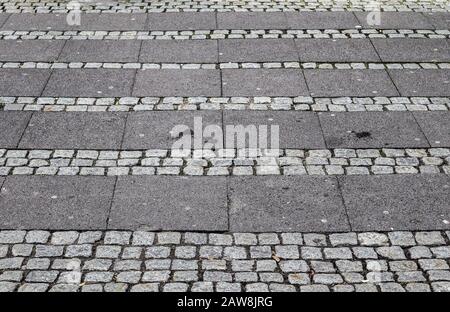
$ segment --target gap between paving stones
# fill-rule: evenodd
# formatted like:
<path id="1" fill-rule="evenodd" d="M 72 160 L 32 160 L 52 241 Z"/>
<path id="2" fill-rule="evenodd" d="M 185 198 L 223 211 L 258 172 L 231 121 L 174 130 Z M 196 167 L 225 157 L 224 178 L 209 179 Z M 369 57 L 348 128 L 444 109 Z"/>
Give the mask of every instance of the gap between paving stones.
<path id="1" fill-rule="evenodd" d="M 324 234 L 314 233 L 214 233 L 189 232 L 103 231 L 16 231 L 0 231 L 0 290 L 6 291 L 202 291 L 361 291 L 378 291 L 389 292 L 412 291 L 450 291 L 450 231 L 349 232 Z"/>
<path id="2" fill-rule="evenodd" d="M 450 148 L 431 148 L 429 149 L 348 149 L 314 150 L 283 149 L 279 150 L 220 150 L 216 152 L 205 150 L 132 150 L 110 150 L 106 151 L 90 150 L 34 150 L 0 149 L 0 176 L 15 175 L 77 175 L 94 176 L 147 175 L 226 176 L 230 175 L 241 176 L 294 175 L 371 175 L 394 174 L 450 174 Z"/>
<path id="3" fill-rule="evenodd" d="M 301 97 L 132 97 L 110 98 L 77 98 L 63 97 L 59 98 L 47 97 L 0 97 L 0 110 L 9 111 L 86 111 L 90 112 L 113 111 L 191 110 L 289 110 L 325 112 L 356 111 L 450 111 L 450 98 L 446 97 L 352 97 L 318 98 L 303 96 Z"/>

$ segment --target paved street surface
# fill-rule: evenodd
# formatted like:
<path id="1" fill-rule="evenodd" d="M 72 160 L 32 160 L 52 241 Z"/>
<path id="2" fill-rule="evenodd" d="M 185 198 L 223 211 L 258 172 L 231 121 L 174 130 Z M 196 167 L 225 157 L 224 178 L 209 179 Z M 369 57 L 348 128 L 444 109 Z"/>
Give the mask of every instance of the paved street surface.
<path id="1" fill-rule="evenodd" d="M 450 8 L 447 1 L 395 0 L 380 3 L 380 21 L 375 25 L 367 21 L 375 3 L 364 0 L 338 1 L 122 1 L 84 2 L 78 7 L 67 6 L 67 1 L 0 0 L 0 291 L 359 291 L 441 291 L 450 292 Z M 259 132 L 266 126 L 269 146 L 227 146 L 229 125 L 253 125 Z M 224 147 L 216 150 L 191 144 L 187 150 L 172 149 L 180 138 L 174 129 L 184 125 L 194 143 L 224 142 Z M 279 146 L 270 145 L 276 126 L 279 134 Z M 199 119 L 202 126 L 215 131 L 197 134 Z M 68 23 L 79 16 L 81 24 Z"/>

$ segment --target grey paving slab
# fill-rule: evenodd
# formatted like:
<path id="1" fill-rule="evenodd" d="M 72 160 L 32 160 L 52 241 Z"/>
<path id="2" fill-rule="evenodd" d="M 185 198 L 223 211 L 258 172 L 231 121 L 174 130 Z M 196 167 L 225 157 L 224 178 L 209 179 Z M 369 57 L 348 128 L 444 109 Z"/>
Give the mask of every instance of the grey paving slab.
<path id="1" fill-rule="evenodd" d="M 286 12 L 287 19 L 288 23 L 290 29 L 352 29 L 359 25 L 358 21 L 355 17 L 352 12 Z"/>
<path id="2" fill-rule="evenodd" d="M 45 14 L 21 13 L 19 14 L 12 14 L 7 21 L 1 28 L 3 30 L 14 30 L 18 31 L 27 30 L 40 30 L 44 31 L 53 30 L 68 30 L 72 28 L 67 22 L 65 14 Z"/>
<path id="3" fill-rule="evenodd" d="M 32 113 L 30 112 L 20 112 L 4 111 L 0 111 L 0 148 L 16 148 L 23 133 L 31 117 Z"/>
<path id="4" fill-rule="evenodd" d="M 46 69 L 0 69 L 0 96 L 40 96 L 50 76 L 51 71 Z"/>
<path id="5" fill-rule="evenodd" d="M 167 13 L 149 13 L 148 18 L 146 29 L 151 30 L 209 30 L 216 29 L 216 20 L 214 12 L 171 12 Z"/>
<path id="6" fill-rule="evenodd" d="M 430 23 L 437 29 L 444 30 L 446 30 L 450 29 L 450 13 L 448 12 L 425 12 L 423 13 Z"/>
<path id="7" fill-rule="evenodd" d="M 294 61 L 299 61 L 299 57 L 292 39 L 228 39 L 226 40 L 219 40 L 219 58 L 220 62 L 271 62 Z"/>
<path id="8" fill-rule="evenodd" d="M 299 51 L 300 61 L 305 62 L 377 62 L 381 61 L 371 43 L 369 39 L 296 39 L 295 41 L 298 51 Z"/>
<path id="9" fill-rule="evenodd" d="M 422 70 L 389 70 L 389 74 L 396 86 L 402 96 L 450 96 L 450 70 L 440 70 L 424 69 Z"/>
<path id="10" fill-rule="evenodd" d="M 415 112 L 413 113 L 418 123 L 429 142 L 432 147 L 450 147 L 450 112 L 439 112 Z"/>
<path id="11" fill-rule="evenodd" d="M 287 25 L 288 26 L 285 14 L 282 12 L 218 12 L 217 15 L 217 24 L 219 29 L 287 29 Z"/>
<path id="12" fill-rule="evenodd" d="M 286 96 L 309 95 L 307 87 L 301 71 L 297 69 L 227 69 L 222 71 L 223 96 Z"/>
<path id="13" fill-rule="evenodd" d="M 396 148 L 429 147 L 428 143 L 411 112 L 348 112 L 346 113 L 321 113 L 319 117 L 326 143 L 328 148 L 387 148 L 389 147 Z"/>
<path id="14" fill-rule="evenodd" d="M 126 113 L 103 113 L 87 114 L 83 112 L 37 112 L 34 113 L 24 134 L 19 144 L 20 148 L 78 149 L 120 149 L 121 142 L 125 125 Z"/>
<path id="15" fill-rule="evenodd" d="M 216 40 L 147 40 L 143 42 L 139 58 L 140 62 L 167 63 L 218 63 L 218 44 Z"/>
<path id="16" fill-rule="evenodd" d="M 253 126 L 261 133 L 260 126 L 267 126 L 268 135 L 267 142 L 269 148 L 278 148 L 271 145 L 271 141 L 277 138 L 271 127 L 278 126 L 279 130 L 279 148 L 297 148 L 314 149 L 325 148 L 325 145 L 317 114 L 309 112 L 282 111 L 260 112 L 249 111 L 244 114 L 238 111 L 224 111 L 224 125 L 225 129 L 224 133 L 226 138 L 230 137 L 230 143 L 226 140 L 228 144 L 235 144 L 229 148 L 234 148 L 238 147 L 236 141 L 245 143 L 245 148 L 254 147 L 249 144 L 249 136 L 247 136 L 245 142 L 237 136 L 233 135 L 232 129 L 227 130 L 227 125 L 236 126 L 241 125 L 248 128 L 249 132 Z M 253 139 L 253 144 L 259 140 Z M 257 147 L 262 147 L 259 143 Z"/>
<path id="17" fill-rule="evenodd" d="M 156 148 L 163 149 L 167 149 L 172 148 L 173 144 L 185 135 L 189 135 L 198 129 L 193 127 L 195 119 L 204 127 L 212 125 L 222 126 L 222 116 L 221 112 L 216 112 L 212 111 L 208 112 L 204 111 L 200 112 L 194 111 L 158 111 L 156 112 L 136 112 L 128 116 L 126 128 L 122 147 L 125 149 L 152 149 Z M 173 127 L 186 125 L 191 131 Z M 208 142 L 207 136 L 205 136 L 202 142 Z M 202 146 L 196 148 L 201 149 Z M 193 144 L 193 140 L 190 142 Z"/>
<path id="18" fill-rule="evenodd" d="M 161 70 L 142 70 L 138 71 L 133 91 L 133 96 L 220 96 L 221 92 L 220 79 L 220 70 L 191 70 L 163 69 Z"/>
<path id="19" fill-rule="evenodd" d="M 0 43 L 0 61 L 3 62 L 34 62 L 38 61 L 45 62 L 55 62 L 64 45 L 64 41 L 56 40 L 27 40 L 23 41 L 9 40 L 2 40 Z"/>
<path id="20" fill-rule="evenodd" d="M 363 28 L 388 29 L 435 29 L 432 25 L 422 13 L 416 12 L 380 12 L 380 23 L 374 23 L 370 18 L 371 17 L 370 12 L 355 12 L 355 14 L 360 23 Z M 369 23 L 368 20 L 368 15 L 369 16 Z"/>
<path id="21" fill-rule="evenodd" d="M 423 39 L 417 38 L 411 39 L 401 38 L 393 38 L 389 39 L 372 39 L 372 41 L 383 62 L 448 62 L 450 59 L 450 41 L 443 39 Z"/>
<path id="22" fill-rule="evenodd" d="M 54 69 L 52 74 L 43 92 L 43 96 L 66 97 L 123 97 L 130 96 L 136 71 L 131 69 Z"/>
<path id="23" fill-rule="evenodd" d="M 59 58 L 59 61 L 66 62 L 137 62 L 141 43 L 141 41 L 127 40 L 68 40 Z"/>
<path id="24" fill-rule="evenodd" d="M 42 31 L 57 30 L 61 31 L 66 30 L 88 30 L 121 31 L 144 30 L 147 16 L 146 14 L 116 13 L 111 14 L 109 13 L 100 14 L 96 13 L 82 14 L 80 21 L 81 21 L 80 25 L 70 25 L 66 14 L 53 13 L 45 14 L 19 13 L 21 14 L 12 14 L 5 24 L 3 25 L 2 29 L 7 30 L 40 30 Z"/>
<path id="25" fill-rule="evenodd" d="M 444 223 L 443 220 L 448 220 L 450 211 L 450 191 L 450 178 L 446 175 L 435 174 L 437 175 L 398 175 L 376 176 L 339 176 L 339 182 L 353 231 L 379 231 L 402 230 L 426 230 L 449 229 L 450 225 Z"/>
<path id="26" fill-rule="evenodd" d="M 0 27 L 6 22 L 10 15 L 11 14 L 1 13 L 0 14 Z"/>
<path id="27" fill-rule="evenodd" d="M 116 188 L 108 225 L 109 229 L 157 230 L 210 231 L 228 231 L 227 200 L 226 195 L 227 191 L 225 178 L 219 177 L 179 177 L 157 176 L 128 177 L 119 177 Z"/>
<path id="28" fill-rule="evenodd" d="M 139 13 L 104 13 L 100 14 L 94 13 L 90 13 L 88 14 L 83 14 L 81 17 L 81 25 L 76 27 L 77 29 L 84 30 L 94 30 L 117 31 L 123 31 L 144 30 L 147 18 L 147 14 Z"/>
<path id="29" fill-rule="evenodd" d="M 249 177 L 231 177 L 228 182 L 229 188 L 230 231 L 241 232 L 277 232 L 286 231 L 313 232 L 344 231 L 349 230 L 349 226 L 342 200 L 338 187 L 336 179 L 329 177 L 301 177 L 266 177 L 262 180 Z"/>
<path id="30" fill-rule="evenodd" d="M 387 72 L 383 70 L 329 70 L 321 69 L 319 70 L 303 70 L 306 80 L 306 81 L 312 96 L 321 97 L 358 96 L 397 96 L 399 95 Z"/>
<path id="31" fill-rule="evenodd" d="M 66 177 L 58 176 L 54 177 L 44 176 L 8 176 L 5 181 L 0 193 L 0 216 L 0 229 L 35 229 L 58 230 L 73 230 L 106 229 L 106 223 L 114 189 L 115 177 Z"/>

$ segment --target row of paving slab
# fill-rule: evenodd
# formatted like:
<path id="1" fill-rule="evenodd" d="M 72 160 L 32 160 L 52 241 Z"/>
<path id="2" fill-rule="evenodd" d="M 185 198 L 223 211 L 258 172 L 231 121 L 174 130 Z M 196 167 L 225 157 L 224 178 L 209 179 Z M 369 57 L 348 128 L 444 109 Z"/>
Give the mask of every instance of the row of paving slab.
<path id="1" fill-rule="evenodd" d="M 450 112 L 350 112 L 324 113 L 285 111 L 274 111 L 266 112 L 248 111 L 244 112 L 232 111 L 194 111 L 114 112 L 18 112 L 4 111 L 0 112 L 0 147 L 12 149 L 67 149 L 124 150 L 172 149 L 182 136 L 194 133 L 194 138 L 200 137 L 201 146 L 183 146 L 189 149 L 201 149 L 217 140 L 216 135 L 195 134 L 196 127 L 203 127 L 213 126 L 219 129 L 226 139 L 222 146 L 217 148 L 244 148 L 241 144 L 246 143 L 244 147 L 251 148 L 250 135 L 245 140 L 237 138 L 234 126 L 240 125 L 244 127 L 255 126 L 256 130 L 266 125 L 269 134 L 276 135 L 272 126 L 278 126 L 278 146 L 266 146 L 270 148 L 305 149 L 386 148 L 437 148 L 450 146 Z M 246 127 L 245 131 L 252 131 Z"/>
<path id="2" fill-rule="evenodd" d="M 66 14 L 31 14 L 27 13 L 17 14 L 0 13 L 0 30 L 118 30 L 122 31 L 139 30 L 194 30 L 217 29 L 352 29 L 359 27 L 373 29 L 449 29 L 448 13 L 444 12 L 421 13 L 405 12 L 382 12 L 379 24 L 371 25 L 369 12 L 223 12 L 179 12 L 177 13 L 162 13 L 138 14 L 122 13 L 108 14 L 90 13 L 81 15 L 81 25 L 69 25 Z"/>
<path id="3" fill-rule="evenodd" d="M 258 63 L 265 62 L 366 62 L 378 63 L 409 62 L 450 62 L 450 39 L 389 38 L 391 39 L 236 39 L 206 40 L 25 40 L 21 41 L 11 40 L 0 40 L 0 62 L 90 62 L 105 63 L 109 62 L 122 63 L 192 63 L 196 64 L 238 62 Z"/>
<path id="4" fill-rule="evenodd" d="M 423 230 L 449 229 L 448 212 L 450 176 L 442 174 L 423 175 L 345 176 L 333 177 L 314 177 L 308 176 L 286 177 L 195 177 L 143 176 L 99 177 L 73 176 L 16 176 L 0 177 L 1 193 L 0 199 L 1 209 L 0 225 L 2 229 L 99 230 L 105 229 L 201 231 L 262 232 L 321 232 Z"/>
<path id="5" fill-rule="evenodd" d="M 450 70 L 438 69 L 394 70 L 334 70 L 320 69 L 316 70 L 284 69 L 224 69 L 220 70 L 208 69 L 193 70 L 171 69 L 138 70 L 130 69 L 9 69 L 0 69 L 0 95 L 5 96 L 84 97 L 136 97 L 161 96 L 165 97 L 182 96 L 236 97 L 243 96 L 270 96 L 293 97 L 297 96 L 336 97 L 351 96 L 368 97 L 385 96 L 389 97 L 404 96 L 440 97 L 450 96 Z"/>

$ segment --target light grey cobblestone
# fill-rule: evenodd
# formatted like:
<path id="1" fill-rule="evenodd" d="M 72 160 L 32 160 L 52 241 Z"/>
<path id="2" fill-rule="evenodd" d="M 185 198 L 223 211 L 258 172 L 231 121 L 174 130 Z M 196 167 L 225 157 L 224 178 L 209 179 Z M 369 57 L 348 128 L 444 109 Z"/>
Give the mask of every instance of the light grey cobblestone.
<path id="1" fill-rule="evenodd" d="M 380 291 L 386 292 L 413 291 L 450 291 L 450 257 L 446 233 L 441 231 L 427 232 L 335 233 L 326 234 L 312 233 L 212 233 L 90 231 L 70 232 L 23 231 L 18 239 L 9 231 L 5 231 L 4 239 L 10 241 L 2 243 L 0 250 L 5 250 L 0 258 L 0 290 L 9 291 L 175 291 L 327 291 L 345 292 Z"/>
<path id="2" fill-rule="evenodd" d="M 294 97 L 284 98 L 285 105 L 281 106 L 277 104 L 280 98 L 274 97 L 264 97 L 262 102 L 260 97 L 246 97 L 242 103 L 236 103 L 236 97 L 203 97 L 199 99 L 190 97 L 177 97 L 175 104 L 167 105 L 168 98 L 162 97 L 135 97 L 132 104 L 122 104 L 124 98 L 112 98 L 111 102 L 103 98 L 69 98 L 73 103 L 69 105 L 57 98 L 50 98 L 52 101 L 41 101 L 45 98 L 33 97 L 0 97 L 0 110 L 27 111 L 69 111 L 80 110 L 85 112 L 106 111 L 136 111 L 169 110 L 215 110 L 219 109 L 234 110 L 276 110 L 321 111 L 329 111 L 334 112 L 343 111 L 423 111 L 450 110 L 450 97 L 406 97 L 402 98 L 406 105 L 394 104 L 398 101 L 398 97 L 369 97 L 365 98 L 351 97 L 322 98 L 304 97 Z M 97 159 L 102 160 L 118 159 L 118 152 L 101 151 Z M 34 151 L 27 157 L 31 159 L 49 159 L 49 152 Z M 342 155 L 346 158 L 358 157 L 354 152 L 347 152 L 344 148 Z M 378 157 L 379 159 L 376 165 L 382 165 L 386 163 L 383 157 Z M 429 158 L 425 164 L 435 165 L 436 160 Z M 291 166 L 291 172 L 299 172 L 301 167 Z M 339 167 L 330 166 L 326 168 L 331 171 L 339 171 Z M 249 167 L 235 167 L 245 174 Z M 57 153 L 58 157 L 73 157 L 73 155 Z M 386 171 L 385 167 L 381 166 L 373 170 Z M 19 155 L 15 158 L 24 158 L 25 156 Z M 378 158 L 371 154 L 368 158 Z M 155 155 L 160 158 L 165 155 Z M 365 158 L 359 154 L 359 158 Z M 151 158 L 147 161 L 151 163 Z"/>
<path id="3" fill-rule="evenodd" d="M 337 29 L 330 32 L 326 30 L 312 29 L 303 30 L 267 29 L 244 29 L 206 30 L 199 36 L 188 31 L 104 31 L 100 32 L 84 31 L 65 31 L 43 30 L 38 32 L 34 31 L 24 31 L 4 30 L 0 31 L 0 40 L 38 40 L 42 39 L 49 40 L 129 40 L 133 39 L 146 40 L 165 40 L 174 39 L 193 40 L 226 39 L 266 38 L 270 39 L 283 38 L 326 38 L 341 39 L 352 38 L 356 39 L 367 38 L 436 38 L 445 39 L 449 37 L 450 33 L 445 30 L 415 29 L 404 30 L 388 29 L 371 29 L 373 30 L 353 28 L 354 29 Z M 338 64 L 337 68 L 343 69 L 350 68 L 360 68 L 361 65 L 350 64 Z M 266 63 L 266 68 L 278 68 L 281 64 L 279 62 Z M 221 68 L 238 68 L 234 63 L 230 64 L 224 63 Z M 101 63 L 90 63 L 87 68 L 96 68 L 103 65 Z M 179 64 L 167 64 L 162 68 L 180 68 Z M 51 68 L 66 68 L 65 63 L 57 63 Z M 105 67 L 110 68 L 118 68 L 117 63 L 110 63 Z M 186 64 L 188 69 L 193 68 L 199 68 L 198 64 Z M 296 68 L 296 62 L 288 62 L 287 66 L 291 68 Z M 316 65 L 312 62 L 310 63 L 305 63 L 304 67 L 309 68 Z M 82 67 L 84 63 L 75 63 L 72 67 Z M 408 69 L 415 69 L 420 64 L 405 67 Z M 155 68 L 155 64 L 150 64 L 145 68 Z M 49 68 L 45 63 L 39 68 Z M 377 63 L 370 68 L 378 69 Z M 253 63 L 245 68 L 254 68 Z M 14 66 L 17 64 L 12 61 L 10 66 Z M 398 68 L 397 64 L 390 68 Z M 427 64 L 423 68 L 430 68 Z M 133 66 L 139 64 L 133 62 Z M 330 66 L 323 66 L 324 69 Z M 210 68 L 206 66 L 202 68 Z"/>

